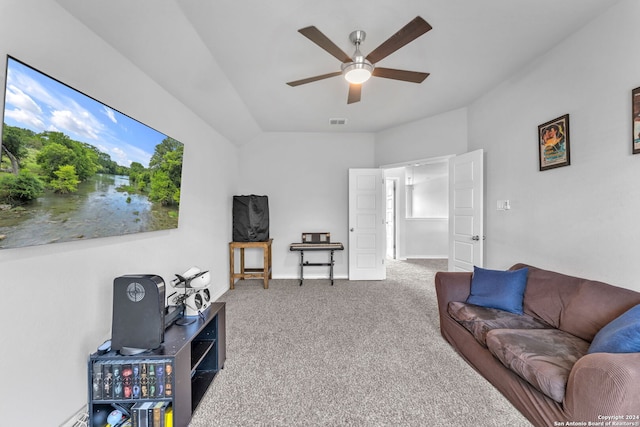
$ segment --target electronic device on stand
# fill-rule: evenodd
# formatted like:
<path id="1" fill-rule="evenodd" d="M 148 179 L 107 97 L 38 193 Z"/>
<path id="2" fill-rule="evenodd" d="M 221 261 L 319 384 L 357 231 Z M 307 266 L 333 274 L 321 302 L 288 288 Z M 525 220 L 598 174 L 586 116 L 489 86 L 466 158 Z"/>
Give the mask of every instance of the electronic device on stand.
<path id="1" fill-rule="evenodd" d="M 197 267 L 192 267 L 181 275 L 175 274 L 176 278 L 172 280 L 171 285 L 176 289 L 184 289 L 184 292 L 177 291 L 169 296 L 170 306 L 182 307 L 183 315 L 175 320 L 175 324 L 183 326 L 191 324 L 196 321 L 197 316 L 202 316 L 202 312 L 211 304 L 210 297 L 210 293 L 208 289 L 211 279 L 209 271 L 202 271 Z"/>
<path id="2" fill-rule="evenodd" d="M 123 275 L 114 279 L 112 329 L 111 348 L 127 355 L 136 354 L 159 347 L 164 340 L 165 322 L 164 316 L 165 312 L 165 285 L 163 280 L 160 276 L 152 274 Z"/>

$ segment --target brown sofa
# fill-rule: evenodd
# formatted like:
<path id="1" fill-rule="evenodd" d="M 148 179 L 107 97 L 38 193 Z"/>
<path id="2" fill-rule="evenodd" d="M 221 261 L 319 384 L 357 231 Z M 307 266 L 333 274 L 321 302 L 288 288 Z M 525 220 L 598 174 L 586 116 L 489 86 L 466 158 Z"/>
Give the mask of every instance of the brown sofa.
<path id="1" fill-rule="evenodd" d="M 636 417 L 640 415 L 640 353 L 586 353 L 589 345 L 598 331 L 627 310 L 640 303 L 640 293 L 599 282 L 566 275 L 517 263 L 511 270 L 529 267 L 523 302 L 523 316 L 498 310 L 464 304 L 470 293 L 472 273 L 452 272 L 437 272 L 435 279 L 442 335 L 464 359 L 493 385 L 533 424 L 540 427 L 567 425 L 599 425 L 611 421 L 640 422 Z M 539 365 L 527 368 L 519 366 L 522 358 L 518 355 L 510 360 L 498 346 L 515 345 L 525 347 L 524 357 L 544 365 L 547 375 L 555 376 L 549 384 L 534 371 Z M 546 349 L 537 354 L 526 349 L 527 345 L 539 346 L 535 337 L 545 335 Z"/>

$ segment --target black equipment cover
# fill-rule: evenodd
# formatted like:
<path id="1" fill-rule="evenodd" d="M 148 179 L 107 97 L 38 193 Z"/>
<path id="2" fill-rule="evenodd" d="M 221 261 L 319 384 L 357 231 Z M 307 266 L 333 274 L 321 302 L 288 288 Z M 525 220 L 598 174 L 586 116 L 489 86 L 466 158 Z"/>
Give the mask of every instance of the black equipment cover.
<path id="1" fill-rule="evenodd" d="M 233 242 L 264 242 L 269 240 L 269 219 L 268 196 L 247 195 L 233 197 Z"/>

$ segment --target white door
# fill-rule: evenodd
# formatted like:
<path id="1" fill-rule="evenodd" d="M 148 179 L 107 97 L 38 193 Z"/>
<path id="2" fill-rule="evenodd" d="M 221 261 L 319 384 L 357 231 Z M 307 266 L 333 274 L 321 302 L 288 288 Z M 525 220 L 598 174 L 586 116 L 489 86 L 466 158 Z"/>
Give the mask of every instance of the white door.
<path id="1" fill-rule="evenodd" d="M 474 266 L 483 267 L 484 232 L 483 227 L 483 198 L 484 183 L 483 160 L 483 150 L 478 150 L 454 157 L 450 160 L 449 171 L 450 182 L 449 223 L 449 256 L 448 267 L 449 271 L 473 271 Z"/>
<path id="2" fill-rule="evenodd" d="M 396 184 L 396 179 L 392 178 L 387 178 L 385 181 L 386 185 L 386 189 L 385 193 L 386 199 L 385 217 L 386 231 L 386 257 L 394 259 L 396 258 L 396 240 L 395 236 L 396 232 L 395 225 L 395 206 Z"/>
<path id="3" fill-rule="evenodd" d="M 382 169 L 349 169 L 349 280 L 382 280 L 386 278 L 386 267 L 384 263 L 385 253 L 385 210 L 384 177 Z"/>

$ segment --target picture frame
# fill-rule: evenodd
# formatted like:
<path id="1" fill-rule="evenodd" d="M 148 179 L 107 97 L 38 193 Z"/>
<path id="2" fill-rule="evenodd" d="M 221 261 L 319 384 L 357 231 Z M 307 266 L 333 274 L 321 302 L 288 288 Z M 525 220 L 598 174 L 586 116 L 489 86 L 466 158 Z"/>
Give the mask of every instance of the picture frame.
<path id="1" fill-rule="evenodd" d="M 632 114 L 632 153 L 636 154 L 640 153 L 640 86 L 632 90 L 632 98 L 631 100 L 632 104 L 631 108 Z"/>
<path id="2" fill-rule="evenodd" d="M 569 123 L 569 113 L 544 123 L 538 126 L 538 146 L 539 170 L 541 171 L 570 165 L 570 146 Z"/>
<path id="3" fill-rule="evenodd" d="M 4 106 L 0 148 L 0 216 L 0 250 L 6 249 L 174 229 L 179 227 L 180 201 L 184 144 L 7 54 L 4 88 Z"/>

